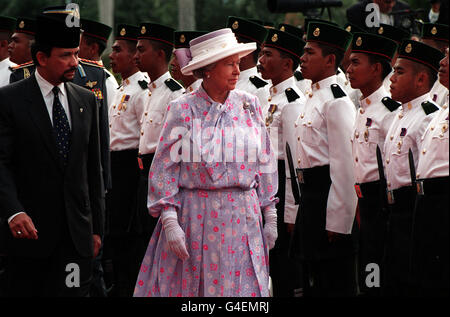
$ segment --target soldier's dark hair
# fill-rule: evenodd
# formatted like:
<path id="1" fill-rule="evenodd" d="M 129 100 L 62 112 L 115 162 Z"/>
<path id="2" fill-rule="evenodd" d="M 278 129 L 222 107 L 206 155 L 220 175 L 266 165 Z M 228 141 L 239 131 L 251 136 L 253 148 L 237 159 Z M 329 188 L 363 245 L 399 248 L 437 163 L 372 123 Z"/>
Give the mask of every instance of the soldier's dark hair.
<path id="1" fill-rule="evenodd" d="M 322 52 L 322 56 L 325 57 L 332 54 L 333 55 L 335 55 L 335 69 L 333 70 L 337 71 L 340 65 L 344 58 L 345 52 L 337 48 L 331 47 L 331 46 L 320 43 L 317 43 Z"/>
<path id="2" fill-rule="evenodd" d="M 40 66 L 36 56 L 39 51 L 40 51 L 47 55 L 48 56 L 50 56 L 53 48 L 53 46 L 46 44 L 41 43 L 34 41 L 31 44 L 31 53 L 32 59 L 34 63 L 36 66 Z"/>
<path id="3" fill-rule="evenodd" d="M 106 48 L 106 46 L 104 42 L 93 38 L 88 36 L 85 36 L 84 38 L 87 44 L 88 45 L 90 46 L 94 44 L 95 42 L 98 46 L 98 55 L 101 56 L 105 50 Z"/>
<path id="4" fill-rule="evenodd" d="M 295 72 L 295 71 L 298 67 L 299 66 L 299 62 L 298 58 L 296 58 L 292 55 L 284 51 L 280 50 L 279 51 L 280 53 L 280 57 L 284 59 L 287 58 L 291 59 L 292 61 L 292 71 Z"/>
<path id="5" fill-rule="evenodd" d="M 167 64 L 169 64 L 172 54 L 173 48 L 171 45 L 158 41 L 149 40 L 150 43 L 155 50 L 162 50 L 165 54 L 165 60 Z"/>
<path id="6" fill-rule="evenodd" d="M 367 54 L 369 63 L 372 65 L 378 63 L 380 63 L 382 67 L 382 79 L 384 79 L 391 73 L 392 69 L 392 67 L 390 63 L 387 59 L 371 54 Z"/>

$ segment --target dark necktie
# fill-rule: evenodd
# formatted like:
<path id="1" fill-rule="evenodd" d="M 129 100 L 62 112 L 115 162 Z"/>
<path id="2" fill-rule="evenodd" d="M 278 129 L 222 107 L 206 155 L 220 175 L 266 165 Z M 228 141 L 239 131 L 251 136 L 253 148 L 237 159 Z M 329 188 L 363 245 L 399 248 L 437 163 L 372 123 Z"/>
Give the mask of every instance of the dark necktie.
<path id="1" fill-rule="evenodd" d="M 53 128 L 55 133 L 56 141 L 57 148 L 60 155 L 63 160 L 65 166 L 67 163 L 68 155 L 70 147 L 70 138 L 71 134 L 69 122 L 67 116 L 63 107 L 59 99 L 58 94 L 60 90 L 56 85 L 52 90 L 54 94 L 53 109 L 52 113 L 53 121 Z"/>

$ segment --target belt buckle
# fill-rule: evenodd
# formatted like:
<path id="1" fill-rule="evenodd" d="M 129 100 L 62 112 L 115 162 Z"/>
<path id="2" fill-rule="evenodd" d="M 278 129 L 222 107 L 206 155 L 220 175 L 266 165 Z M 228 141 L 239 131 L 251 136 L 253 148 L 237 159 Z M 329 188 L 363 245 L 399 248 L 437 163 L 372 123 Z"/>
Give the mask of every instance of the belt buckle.
<path id="1" fill-rule="evenodd" d="M 391 205 L 395 203 L 395 201 L 393 191 L 394 190 L 389 190 L 387 191 L 387 195 L 388 203 Z"/>
<path id="2" fill-rule="evenodd" d="M 296 171 L 299 184 L 304 184 L 303 170 L 302 172 L 302 170 L 297 168 Z"/>
<path id="3" fill-rule="evenodd" d="M 138 165 L 140 170 L 143 170 L 144 168 L 143 162 L 141 158 L 139 157 L 137 158 L 138 162 Z"/>
<path id="4" fill-rule="evenodd" d="M 361 189 L 360 184 L 356 184 L 354 185 L 356 193 L 358 197 L 359 198 L 363 198 L 362 192 Z"/>
<path id="5" fill-rule="evenodd" d="M 424 195 L 423 180 L 417 180 L 416 183 L 416 189 L 418 194 L 420 195 Z"/>

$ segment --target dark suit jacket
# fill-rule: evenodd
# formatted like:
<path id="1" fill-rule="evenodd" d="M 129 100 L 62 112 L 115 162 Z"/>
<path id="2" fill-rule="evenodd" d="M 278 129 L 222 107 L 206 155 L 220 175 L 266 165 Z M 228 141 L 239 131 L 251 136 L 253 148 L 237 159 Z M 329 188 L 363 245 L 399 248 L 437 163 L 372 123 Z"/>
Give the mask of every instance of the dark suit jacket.
<path id="1" fill-rule="evenodd" d="M 45 257 L 51 254 L 64 230 L 68 231 L 78 252 L 83 256 L 93 256 L 93 234 L 103 235 L 104 219 L 104 194 L 100 163 L 99 131 L 98 124 L 98 108 L 94 94 L 72 83 L 65 83 L 72 123 L 71 146 L 67 165 L 65 168 L 57 151 L 53 129 L 43 97 L 34 74 L 31 77 L 0 89 L 0 216 L 5 219 L 22 210 L 30 216 L 38 232 L 39 240 L 14 239 L 8 229 L 7 238 L 8 253 L 12 255 L 35 257 Z"/>
<path id="2" fill-rule="evenodd" d="M 352 23 L 364 29 L 369 29 L 366 25 L 366 18 L 370 12 L 366 12 L 365 9 L 368 4 L 374 2 L 371 0 L 364 0 L 360 1 L 347 9 L 346 13 L 348 22 Z M 392 10 L 393 12 L 403 10 L 410 9 L 409 5 L 403 2 L 397 0 Z M 401 27 L 401 21 L 402 15 L 394 15 L 394 27 Z"/>

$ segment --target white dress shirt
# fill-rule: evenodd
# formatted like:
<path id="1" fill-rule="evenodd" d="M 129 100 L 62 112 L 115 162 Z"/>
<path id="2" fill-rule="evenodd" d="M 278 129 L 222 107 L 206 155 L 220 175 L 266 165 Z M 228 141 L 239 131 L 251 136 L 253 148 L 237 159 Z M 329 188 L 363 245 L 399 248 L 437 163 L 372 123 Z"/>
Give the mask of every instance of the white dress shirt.
<path id="1" fill-rule="evenodd" d="M 17 66 L 15 63 L 11 62 L 9 58 L 3 59 L 5 60 L 0 61 L 0 87 L 2 87 L 9 84 L 10 82 L 10 76 L 12 72 L 10 68 L 11 67 Z"/>
<path id="2" fill-rule="evenodd" d="M 383 98 L 391 96 L 385 89 L 383 85 L 366 98 L 360 100 L 360 106 L 356 116 L 354 131 L 352 135 L 352 141 L 353 163 L 356 183 L 365 183 L 379 180 L 379 176 L 376 152 L 377 144 L 382 152 L 384 148 L 384 143 L 389 129 L 395 116 L 398 115 L 399 109 L 391 112 L 382 102 Z"/>
<path id="3" fill-rule="evenodd" d="M 143 155 L 153 153 L 155 153 L 159 139 L 168 105 L 173 100 L 174 100 L 183 94 L 185 90 L 183 88 L 173 91 L 164 83 L 171 79 L 170 73 L 167 70 L 167 72 L 149 84 L 149 89 L 148 93 L 150 98 L 145 110 L 144 115 L 142 118 L 143 122 L 143 126 L 141 130 L 141 135 L 139 145 L 139 154 Z"/>
<path id="4" fill-rule="evenodd" d="M 326 230 L 339 233 L 347 234 L 351 232 L 356 209 L 357 199 L 354 189 L 353 165 L 351 160 L 352 154 L 351 138 L 355 120 L 356 110 L 348 96 L 335 98 L 332 91 L 331 86 L 338 83 L 337 75 L 333 75 L 312 85 L 311 92 L 306 98 L 305 110 L 301 113 L 296 122 L 297 126 L 296 132 L 297 144 L 296 149 L 297 165 L 302 169 L 307 169 L 315 167 L 330 165 L 330 177 L 332 181 L 327 203 Z"/>
<path id="5" fill-rule="evenodd" d="M 406 103 L 402 104 L 400 111 L 395 117 L 389 130 L 384 146 L 385 160 L 384 164 L 388 190 L 394 190 L 402 187 L 411 185 L 411 178 L 408 154 L 410 148 L 413 154 L 415 168 L 417 168 L 419 153 L 419 147 L 420 141 L 429 123 L 436 113 L 426 115 L 421 104 L 426 101 L 431 101 L 428 93 L 425 94 Z"/>
<path id="6" fill-rule="evenodd" d="M 143 73 L 139 71 L 122 81 L 122 86 L 116 90 L 115 99 L 112 101 L 109 114 L 110 122 L 110 147 L 111 151 L 120 151 L 132 149 L 137 149 L 139 145 L 140 134 L 142 127 L 142 118 L 144 114 L 145 108 L 149 101 L 148 89 L 140 86 L 139 81 L 149 81 Z"/>
<path id="7" fill-rule="evenodd" d="M 449 101 L 448 96 L 446 102 L 430 123 L 421 139 L 417 171 L 417 179 L 432 178 L 449 176 L 449 109 L 448 107 Z"/>
<path id="8" fill-rule="evenodd" d="M 54 86 L 42 77 L 39 72 L 37 68 L 35 72 L 36 76 L 36 79 L 44 99 L 49 115 L 52 124 L 53 126 L 53 114 L 52 116 L 53 108 L 54 94 L 52 90 Z M 58 85 L 59 92 L 58 96 L 61 103 L 66 114 L 67 118 L 69 122 L 70 128 L 72 128 L 71 115 L 69 110 L 68 99 L 64 84 L 63 82 Z"/>

